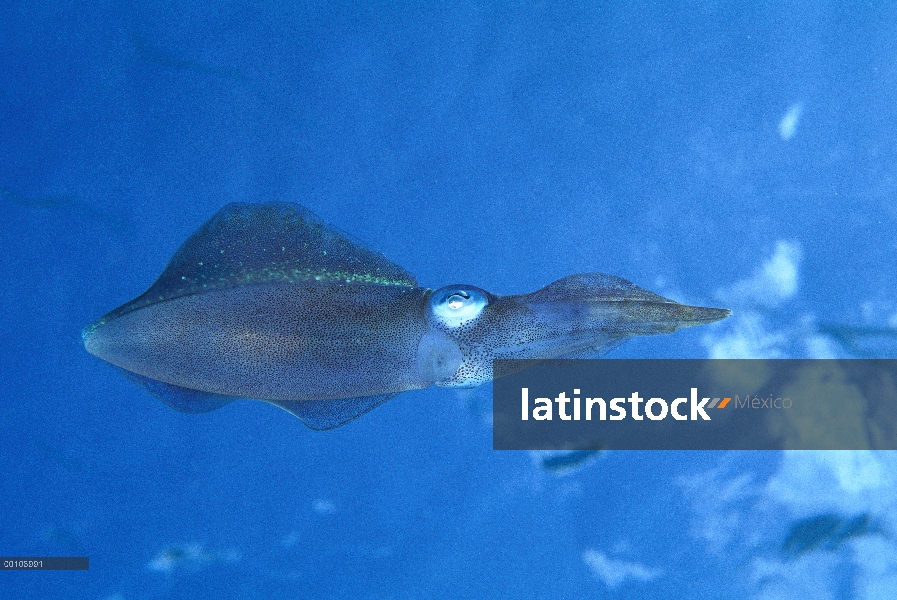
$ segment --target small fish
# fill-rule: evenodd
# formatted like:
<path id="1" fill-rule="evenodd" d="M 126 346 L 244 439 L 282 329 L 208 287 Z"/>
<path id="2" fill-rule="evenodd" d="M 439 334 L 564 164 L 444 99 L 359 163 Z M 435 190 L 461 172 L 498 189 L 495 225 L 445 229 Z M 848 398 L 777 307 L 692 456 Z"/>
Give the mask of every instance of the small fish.
<path id="1" fill-rule="evenodd" d="M 187 412 L 208 412 L 237 399 L 254 399 L 274 404 L 294 414 L 312 429 L 323 430 L 343 425 L 403 392 L 432 386 L 471 387 L 492 380 L 492 359 L 540 359 L 603 353 L 633 336 L 659 334 L 727 318 L 730 310 L 686 306 L 646 291 L 619 277 L 594 273 L 568 276 L 528 295 L 500 296 L 467 284 L 454 284 L 435 290 L 419 287 L 412 274 L 325 224 L 308 209 L 294 203 L 228 204 L 182 245 L 157 281 L 145 293 L 87 326 L 82 333 L 85 347 L 92 354 L 116 366 L 172 407 Z"/>
<path id="2" fill-rule="evenodd" d="M 780 550 L 785 557 L 794 558 L 815 551 L 835 551 L 852 539 L 884 533 L 878 523 L 867 513 L 850 518 L 834 513 L 827 513 L 809 517 L 799 520 L 792 524 Z"/>
<path id="3" fill-rule="evenodd" d="M 23 196 L 12 189 L 4 186 L 0 188 L 0 195 L 4 200 L 21 206 L 34 208 L 57 209 L 84 209 L 85 206 L 81 200 L 71 196 Z"/>
<path id="4" fill-rule="evenodd" d="M 103 211 L 96 209 L 84 200 L 75 196 L 65 195 L 44 195 L 30 196 L 21 194 L 3 185 L 0 189 L 0 200 L 30 209 L 46 210 L 75 213 L 87 217 L 105 225 L 108 229 L 116 233 L 125 233 L 128 229 L 128 225 L 120 219 Z"/>
<path id="5" fill-rule="evenodd" d="M 539 463 L 542 468 L 548 471 L 558 474 L 565 474 L 576 470 L 590 463 L 602 454 L 602 450 L 591 450 L 551 451 L 543 451 L 539 452 Z"/>
<path id="6" fill-rule="evenodd" d="M 197 571 L 215 563 L 232 563 L 240 560 L 240 554 L 235 550 L 218 551 L 205 548 L 202 544 L 192 543 L 188 544 L 178 544 L 167 546 L 146 565 L 148 569 L 159 572 L 170 573 L 176 570 L 190 570 Z"/>
<path id="7" fill-rule="evenodd" d="M 131 41 L 138 60 L 172 71 L 194 74 L 198 76 L 213 78 L 236 84 L 253 94 L 260 100 L 267 102 L 267 94 L 240 70 L 233 68 L 218 66 L 195 60 L 180 57 L 152 43 L 138 32 L 132 32 Z"/>
<path id="8" fill-rule="evenodd" d="M 893 327 L 860 326 L 832 323 L 819 323 L 819 331 L 831 337 L 852 355 L 861 358 L 881 358 L 897 356 L 897 328 Z"/>

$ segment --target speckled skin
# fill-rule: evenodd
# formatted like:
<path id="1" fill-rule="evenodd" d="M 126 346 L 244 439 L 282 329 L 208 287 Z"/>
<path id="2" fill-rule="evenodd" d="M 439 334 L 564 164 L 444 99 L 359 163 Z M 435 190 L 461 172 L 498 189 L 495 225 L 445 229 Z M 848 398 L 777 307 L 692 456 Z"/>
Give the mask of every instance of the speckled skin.
<path id="1" fill-rule="evenodd" d="M 458 344 L 463 356 L 462 364 L 452 376 L 437 385 L 468 388 L 493 379 L 492 364 L 493 359 L 547 359 L 589 353 L 594 356 L 632 336 L 670 333 L 682 328 L 714 322 L 729 316 L 730 310 L 694 307 L 677 303 L 642 289 L 619 277 L 602 274 L 579 274 L 563 278 L 531 294 L 512 296 L 498 296 L 486 293 L 490 301 L 478 318 L 453 329 L 442 326 L 431 316 L 427 315 L 431 327 L 444 331 Z"/>
<path id="2" fill-rule="evenodd" d="M 185 242 L 150 289 L 85 328 L 83 336 L 87 351 L 132 373 L 175 388 L 147 387 L 174 407 L 191 412 L 210 410 L 237 397 L 271 401 L 319 428 L 337 427 L 400 392 L 431 386 L 470 387 L 491 380 L 493 358 L 554 358 L 587 352 L 598 354 L 632 336 L 665 333 L 726 318 L 728 310 L 685 306 L 642 289 L 616 276 L 584 273 L 563 278 L 531 294 L 501 297 L 465 284 L 432 290 L 418 287 L 412 274 L 321 222 L 314 214 L 297 204 L 271 203 L 259 205 L 231 204 L 224 207 Z M 171 393 L 189 395 L 191 400 L 172 401 Z M 196 394 L 214 394 L 211 404 Z"/>
<path id="3" fill-rule="evenodd" d="M 253 285 L 192 295 L 149 305 L 112 320 L 97 329 L 85 342 L 87 350 L 108 362 L 141 375 L 178 386 L 232 396 L 269 400 L 330 399 L 398 392 L 422 388 L 434 383 L 417 376 L 417 346 L 426 329 L 423 313 L 427 289 L 392 286 L 274 283 Z"/>
<path id="4" fill-rule="evenodd" d="M 443 326 L 430 310 L 431 289 L 357 284 L 254 284 L 181 297 L 145 306 L 113 319 L 100 326 L 84 341 L 89 352 L 126 370 L 173 385 L 230 396 L 270 400 L 332 399 L 402 392 L 436 385 L 467 388 L 492 380 L 492 359 L 553 358 L 590 350 L 598 353 L 609 344 L 632 336 L 672 332 L 676 329 L 715 321 L 728 315 L 727 310 L 692 307 L 674 303 L 610 275 L 587 274 L 567 277 L 531 294 L 504 297 L 487 294 L 489 303 L 476 319 L 456 327 Z M 429 334 L 427 352 L 420 342 Z"/>

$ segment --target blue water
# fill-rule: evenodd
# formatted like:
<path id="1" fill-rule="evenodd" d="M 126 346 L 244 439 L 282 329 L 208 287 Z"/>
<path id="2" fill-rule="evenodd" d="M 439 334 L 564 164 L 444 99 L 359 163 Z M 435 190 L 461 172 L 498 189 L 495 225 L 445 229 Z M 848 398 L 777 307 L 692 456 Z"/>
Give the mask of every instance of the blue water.
<path id="1" fill-rule="evenodd" d="M 428 287 L 464 282 L 501 294 L 529 292 L 572 272 L 610 272 L 679 301 L 732 308 L 736 315 L 719 324 L 629 342 L 614 357 L 791 356 L 895 356 L 897 197 L 897 5 L 878 3 L 507 3 L 83 3 L 15 1 L 0 4 L 0 365 L 0 555 L 90 556 L 89 572 L 0 572 L 0 598 L 175 599 L 179 598 L 696 598 L 785 598 L 884 599 L 897 597 L 897 546 L 891 533 L 870 533 L 783 554 L 796 523 L 851 523 L 867 514 L 886 531 L 897 531 L 897 459 L 890 453 L 610 453 L 566 475 L 544 470 L 534 454 L 491 451 L 490 386 L 462 392 L 438 388 L 403 394 L 350 425 L 330 432 L 313 433 L 288 413 L 260 403 L 235 403 L 207 415 L 185 415 L 166 407 L 82 349 L 82 326 L 147 289 L 184 238 L 227 202 L 297 201 L 406 268 Z"/>

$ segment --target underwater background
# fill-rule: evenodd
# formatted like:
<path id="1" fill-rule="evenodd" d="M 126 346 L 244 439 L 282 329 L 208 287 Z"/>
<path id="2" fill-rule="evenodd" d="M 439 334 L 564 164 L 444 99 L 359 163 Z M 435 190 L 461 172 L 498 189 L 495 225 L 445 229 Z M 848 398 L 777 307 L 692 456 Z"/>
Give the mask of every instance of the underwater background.
<path id="1" fill-rule="evenodd" d="M 492 451 L 491 385 L 465 390 L 435 388 L 406 393 L 343 428 L 316 434 L 288 413 L 261 403 L 238 402 L 206 415 L 187 415 L 172 410 L 83 350 L 81 327 L 147 289 L 183 240 L 226 202 L 296 201 L 410 271 L 427 287 L 466 282 L 498 294 L 527 293 L 570 273 L 609 272 L 682 303 L 733 308 L 734 316 L 714 325 L 628 342 L 610 357 L 896 357 L 897 345 L 897 5 L 890 2 L 502 2 L 406 3 L 396 2 L 9 2 L 0 3 L 0 365 L 0 556 L 90 556 L 89 572 L 0 572 L 0 598 L 174 599 L 179 598 L 348 598 L 897 599 L 897 456 L 890 452 L 634 452 L 548 454 Z"/>

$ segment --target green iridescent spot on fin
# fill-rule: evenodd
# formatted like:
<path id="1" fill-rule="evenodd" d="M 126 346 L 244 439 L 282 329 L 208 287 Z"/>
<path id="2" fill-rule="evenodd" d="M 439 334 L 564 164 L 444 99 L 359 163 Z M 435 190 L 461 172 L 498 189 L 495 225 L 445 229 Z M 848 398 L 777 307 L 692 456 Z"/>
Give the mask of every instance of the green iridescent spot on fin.
<path id="1" fill-rule="evenodd" d="M 417 283 L 413 275 L 380 254 L 366 248 L 349 236 L 326 224 L 311 211 L 295 203 L 275 202 L 263 204 L 233 203 L 226 205 L 189 238 L 179 248 L 158 280 L 142 295 L 104 317 L 105 322 L 139 308 L 162 301 L 212 290 L 268 282 L 305 283 L 318 282 L 416 287 Z"/>

